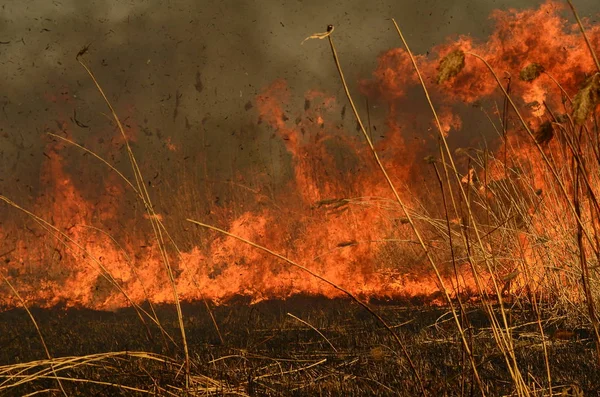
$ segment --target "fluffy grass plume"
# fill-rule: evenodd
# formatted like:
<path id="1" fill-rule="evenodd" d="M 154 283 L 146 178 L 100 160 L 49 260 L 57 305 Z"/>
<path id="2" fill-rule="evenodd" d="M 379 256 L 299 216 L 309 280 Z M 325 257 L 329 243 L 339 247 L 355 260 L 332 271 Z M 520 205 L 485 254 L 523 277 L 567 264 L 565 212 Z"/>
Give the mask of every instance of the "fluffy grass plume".
<path id="1" fill-rule="evenodd" d="M 521 70 L 519 76 L 521 80 L 527 82 L 531 82 L 538 78 L 545 70 L 543 66 L 537 63 L 531 63 L 525 67 Z"/>
<path id="2" fill-rule="evenodd" d="M 459 49 L 456 49 L 444 57 L 440 62 L 438 69 L 437 83 L 440 84 L 447 81 L 461 72 L 465 65 L 465 55 L 463 51 Z"/>
<path id="3" fill-rule="evenodd" d="M 580 125 L 584 123 L 600 101 L 600 73 L 596 73 L 590 78 L 586 82 L 582 89 L 578 92 L 573 101 L 573 117 L 576 123 Z"/>

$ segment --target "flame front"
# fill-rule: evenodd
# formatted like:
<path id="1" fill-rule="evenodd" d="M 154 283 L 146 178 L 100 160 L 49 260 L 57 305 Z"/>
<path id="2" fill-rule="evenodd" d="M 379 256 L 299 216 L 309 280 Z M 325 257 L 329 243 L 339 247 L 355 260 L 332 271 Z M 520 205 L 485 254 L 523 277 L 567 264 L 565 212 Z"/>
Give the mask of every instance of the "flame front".
<path id="1" fill-rule="evenodd" d="M 284 80 L 275 80 L 254 99 L 258 119 L 282 141 L 291 161 L 293 175 L 281 191 L 252 190 L 253 201 L 233 209 L 214 204 L 210 215 L 227 231 L 278 252 L 362 298 L 391 298 L 434 295 L 441 289 L 411 229 L 376 165 L 371 152 L 355 132 L 351 116 L 341 99 L 313 89 L 305 92 L 306 106 L 292 118 L 283 110 L 289 102 L 289 88 Z M 13 216 L 0 228 L 2 271 L 27 301 L 47 306 L 59 303 L 103 309 L 115 308 L 149 300 L 155 303 L 172 302 L 173 295 L 157 244 L 150 237 L 148 221 L 139 207 L 127 207 L 132 194 L 126 183 L 114 172 L 108 170 L 101 183 L 89 192 L 73 181 L 62 152 L 76 149 L 51 139 L 45 151 L 46 157 L 40 180 L 45 189 L 30 211 L 40 218 Z M 479 136 L 461 137 L 461 129 L 469 126 L 464 104 L 489 103 L 489 117 L 496 126 L 503 114 L 498 86 L 483 63 L 467 54 L 463 71 L 445 83 L 435 84 L 439 59 L 457 49 L 482 56 L 502 76 L 530 128 L 537 132 L 548 119 L 549 110 L 563 115 L 566 102 L 595 71 L 594 62 L 577 27 L 565 22 L 560 5 L 549 1 L 536 10 L 495 12 L 492 17 L 497 29 L 484 43 L 465 36 L 434 49 L 431 56 L 416 57 L 439 110 L 443 133 L 468 145 Z M 559 253 L 574 243 L 562 236 L 572 235 L 568 205 L 555 190 L 556 184 L 541 165 L 543 160 L 512 114 L 506 124 L 508 129 L 497 137 L 485 167 L 469 172 L 469 155 L 461 163 L 466 176 L 463 181 L 473 192 L 473 199 L 501 209 L 490 216 L 527 224 L 508 242 L 491 231 L 485 242 L 499 257 L 495 271 L 481 270 L 487 286 L 493 277 L 516 286 L 538 284 L 559 288 L 568 276 L 554 272 L 564 268 Z M 385 130 L 373 131 L 376 148 L 393 182 L 401 193 L 452 291 L 476 290 L 472 267 L 458 238 L 454 252 L 449 251 L 441 193 L 433 166 L 420 160 L 435 151 L 436 128 L 424 105 L 415 106 L 413 98 L 422 98 L 415 71 L 405 49 L 395 48 L 383 53 L 371 78 L 359 82 L 363 95 L 386 110 Z M 179 250 L 172 247 L 167 252 L 173 263 L 177 291 L 183 300 L 210 299 L 218 303 L 240 294 L 256 301 L 300 294 L 339 296 L 340 292 L 306 273 L 233 238 L 210 231 L 199 231 L 172 216 L 186 209 L 159 213 Z M 556 138 L 544 147 L 554 161 L 572 161 Z M 518 74 L 532 62 L 543 66 L 543 72 L 531 82 L 522 81 Z M 528 213 L 505 214 L 500 202 L 517 198 Z M 522 168 L 525 172 L 518 179 L 507 175 L 503 154 L 506 149 L 511 152 L 511 169 Z M 0 287 L 0 301 L 5 307 L 18 304 L 8 287 Z M 600 49 L 600 26 L 586 26 L 593 48 Z M 172 198 L 171 207 L 181 206 L 181 200 L 192 187 L 181 187 Z M 169 137 L 164 146 L 176 155 L 181 145 Z M 593 189 L 599 187 L 597 171 L 589 179 Z M 451 229 L 459 230 L 463 220 L 451 219 Z M 130 122 L 130 139 L 136 135 L 137 127 Z M 114 138 L 112 152 L 117 153 L 120 139 Z M 191 237 L 198 238 L 189 244 L 178 243 Z M 480 252 L 470 255 L 475 258 L 489 254 Z M 546 200 L 536 200 L 541 190 Z M 544 236 L 553 246 L 539 241 Z M 510 189 L 522 191 L 513 196 Z"/>

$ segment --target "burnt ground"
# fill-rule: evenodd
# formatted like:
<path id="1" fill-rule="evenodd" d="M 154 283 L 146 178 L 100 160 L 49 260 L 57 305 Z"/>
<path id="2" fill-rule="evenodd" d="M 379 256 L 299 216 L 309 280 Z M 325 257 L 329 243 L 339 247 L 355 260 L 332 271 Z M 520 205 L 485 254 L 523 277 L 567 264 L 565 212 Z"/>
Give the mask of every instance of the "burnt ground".
<path id="1" fill-rule="evenodd" d="M 366 311 L 351 301 L 300 296 L 283 301 L 269 301 L 251 305 L 242 298 L 212 309 L 223 340 L 216 331 L 204 303 L 187 303 L 182 306 L 192 364 L 191 372 L 199 382 L 197 395 L 211 391 L 215 396 L 232 394 L 313 396 L 318 395 L 419 395 L 417 383 L 399 346 L 387 331 Z M 446 309 L 407 302 L 372 302 L 373 307 L 399 334 L 430 396 L 479 395 L 479 391 L 472 378 L 469 364 L 465 362 L 454 322 Z M 124 309 L 114 312 L 55 307 L 51 309 L 32 308 L 33 313 L 53 357 L 78 356 L 114 351 L 143 351 L 163 354 L 183 362 L 183 351 L 160 332 L 156 325 L 142 323 L 133 309 Z M 144 395 L 114 384 L 159 391 L 162 396 L 184 386 L 180 368 L 126 356 L 122 359 L 108 359 L 97 365 L 84 365 L 60 372 L 63 377 L 108 382 L 104 384 L 64 381 L 63 385 L 68 395 Z M 594 344 L 587 329 L 571 324 L 554 311 L 552 317 L 544 320 L 548 353 L 555 392 L 573 385 L 587 395 L 596 395 L 600 389 L 600 370 L 597 364 Z M 35 328 L 24 309 L 13 309 L 0 313 L 0 395 L 21 395 L 47 389 L 57 389 L 55 380 L 49 377 L 33 380 L 20 386 L 4 388 L 16 379 L 8 379 L 7 365 L 45 359 L 46 355 Z M 480 375 L 489 395 L 509 395 L 514 391 L 505 361 L 495 345 L 487 316 L 478 307 L 468 308 L 470 331 Z M 514 328 L 515 348 L 522 374 L 533 389 L 545 384 L 546 378 L 542 338 L 530 309 L 513 307 L 510 314 L 513 324 L 525 324 Z M 165 330 L 179 343 L 176 314 L 173 306 L 160 306 L 155 309 Z M 322 335 L 286 313 L 290 313 L 319 329 Z"/>

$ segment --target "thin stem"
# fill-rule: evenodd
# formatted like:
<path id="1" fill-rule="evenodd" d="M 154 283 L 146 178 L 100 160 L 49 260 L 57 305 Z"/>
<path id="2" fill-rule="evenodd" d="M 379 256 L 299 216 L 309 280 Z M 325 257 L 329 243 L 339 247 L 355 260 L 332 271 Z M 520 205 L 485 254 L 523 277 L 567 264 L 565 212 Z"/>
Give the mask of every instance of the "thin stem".
<path id="1" fill-rule="evenodd" d="M 344 90 L 349 101 L 362 133 L 378 166 L 382 173 L 396 200 L 399 204 L 404 214 L 416 236 L 426 256 L 428 261 L 431 265 L 441 286 L 446 299 L 450 307 L 457 326 L 460 332 L 465 347 L 471 356 L 471 353 L 467 343 L 455 308 L 440 272 L 433 258 L 413 220 L 404 201 L 401 198 L 378 154 L 368 133 L 363 124 L 348 88 L 335 47 L 331 34 L 328 38 L 334 59 Z M 476 373 L 476 366 L 473 360 L 471 360 L 473 369 Z M 482 392 L 483 394 L 483 387 L 479 381 Z"/>
<path id="2" fill-rule="evenodd" d="M 335 347 L 322 332 L 312 325 L 306 321 L 288 312 L 287 315 L 306 325 L 312 329 L 320 335 L 330 346 L 337 354 L 338 351 Z"/>
<path id="3" fill-rule="evenodd" d="M 329 280 L 306 267 L 295 262 L 290 259 L 263 246 L 251 241 L 214 226 L 190 219 L 186 219 L 187 221 L 197 225 L 220 233 L 233 238 L 260 250 L 281 260 L 296 268 L 300 269 L 321 281 L 327 284 L 346 295 L 366 310 L 382 324 L 400 346 L 412 369 L 415 374 L 420 381 L 420 378 L 404 344 L 394 330 L 389 326 L 385 320 L 366 304 L 348 290 Z M 424 396 L 426 395 L 422 382 L 419 383 Z"/>
<path id="4" fill-rule="evenodd" d="M 75 57 L 88 74 L 110 110 L 124 141 L 137 184 L 137 189 L 142 195 L 142 199 L 149 217 L 155 236 L 157 240 L 164 265 L 168 275 L 173 292 L 174 300 L 178 317 L 178 321 L 181 334 L 185 358 L 185 375 L 186 389 L 189 388 L 190 376 L 190 361 L 189 352 L 181 307 L 173 272 L 166 249 L 162 230 L 158 221 L 142 174 L 134 155 L 122 124 L 111 103 L 108 99 L 102 88 L 92 72 L 86 64 L 82 61 L 81 56 L 85 51 L 82 51 Z"/>
<path id="5" fill-rule="evenodd" d="M 581 31 L 586 43 L 589 50 L 592 56 L 598 70 L 600 73 L 600 63 L 596 55 L 595 51 L 594 51 L 588 38 L 582 23 L 576 10 L 573 4 L 572 5 L 572 0 L 567 0 L 568 3 L 577 21 L 579 27 Z"/>
<path id="6" fill-rule="evenodd" d="M 24 300 L 8 279 L 4 274 L 0 273 L 0 275 L 11 290 L 19 300 L 30 318 L 35 327 L 48 359 L 49 361 L 52 372 L 64 396 L 67 397 L 67 394 L 63 387 L 62 383 L 55 370 L 53 359 L 46 344 L 43 336 L 37 322 L 28 307 Z"/>

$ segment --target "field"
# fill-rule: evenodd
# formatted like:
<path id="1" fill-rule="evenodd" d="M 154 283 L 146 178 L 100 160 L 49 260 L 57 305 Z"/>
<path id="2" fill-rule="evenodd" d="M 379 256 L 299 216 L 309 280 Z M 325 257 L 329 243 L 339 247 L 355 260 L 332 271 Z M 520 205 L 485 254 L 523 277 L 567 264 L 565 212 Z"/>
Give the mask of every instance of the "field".
<path id="1" fill-rule="evenodd" d="M 361 94 L 385 106 L 385 132 L 377 132 L 369 111 L 363 116 L 346 79 L 334 26 L 309 36 L 303 45 L 328 45 L 340 83 L 340 99 L 314 89 L 307 90 L 303 109 L 296 118 L 289 109 L 289 88 L 281 78 L 264 87 L 245 108 L 257 112 L 255 131 L 265 131 L 286 155 L 287 179 L 276 186 L 262 172 L 209 183 L 207 157 L 184 166 L 186 142 L 165 144 L 165 158 L 137 147 L 136 133 L 153 133 L 122 117 L 87 60 L 89 46 L 82 47 L 75 58 L 104 102 L 112 144 L 92 138 L 81 145 L 71 131 L 77 119 L 56 122 L 58 129 L 44 131 L 47 142 L 40 180 L 44 190 L 29 208 L 1 194 L 2 208 L 13 212 L 0 225 L 2 272 L 0 327 L 0 395 L 150 395 L 171 396 L 235 395 L 572 396 L 595 395 L 600 391 L 600 128 L 597 115 L 600 104 L 600 26 L 581 20 L 569 0 L 564 7 L 549 1 L 534 10 L 496 12 L 496 31 L 482 44 L 466 36 L 439 46 L 429 55 L 414 55 L 395 19 L 390 22 L 402 46 L 383 52 L 370 79 L 358 81 Z M 147 169 L 162 169 L 174 156 L 181 162 L 164 186 L 156 189 Z M 476 137 L 459 137 L 474 113 L 486 120 L 486 130 Z M 219 183 L 230 189 L 229 196 L 219 193 Z M 569 25 L 562 15 L 566 10 L 574 21 Z"/>

